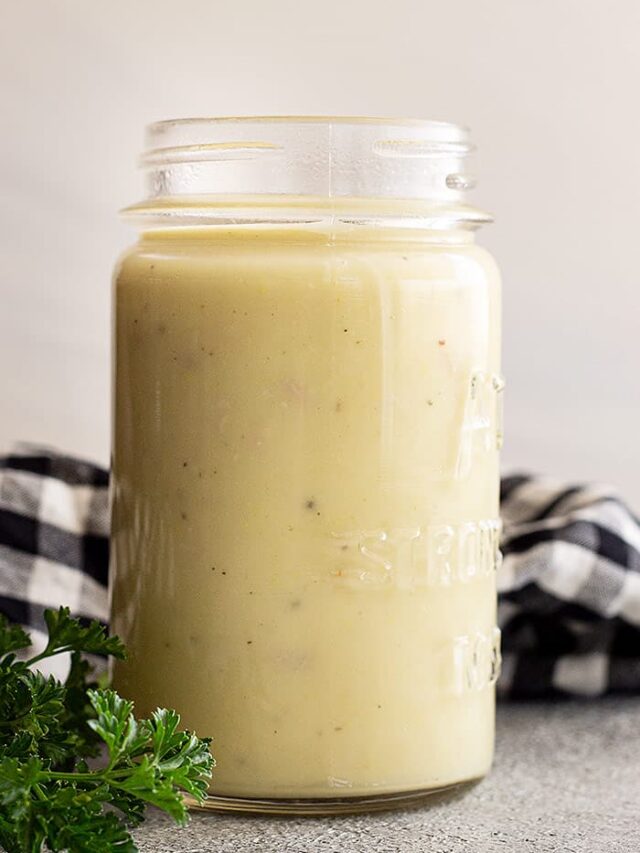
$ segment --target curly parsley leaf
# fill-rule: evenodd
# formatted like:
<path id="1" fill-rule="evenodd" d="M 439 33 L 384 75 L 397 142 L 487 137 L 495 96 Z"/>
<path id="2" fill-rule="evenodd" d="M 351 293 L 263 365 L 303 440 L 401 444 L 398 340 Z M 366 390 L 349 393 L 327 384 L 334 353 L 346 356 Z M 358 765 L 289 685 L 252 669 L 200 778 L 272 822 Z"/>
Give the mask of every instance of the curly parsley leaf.
<path id="1" fill-rule="evenodd" d="M 37 758 L 31 757 L 22 762 L 15 758 L 5 758 L 0 761 L 0 804 L 3 808 L 2 817 L 9 820 L 20 821 L 28 814 L 31 806 L 31 791 L 38 781 L 43 767 L 42 762 Z"/>
<path id="2" fill-rule="evenodd" d="M 58 611 L 46 610 L 44 616 L 49 636 L 45 650 L 27 662 L 31 664 L 45 658 L 64 652 L 78 652 L 108 655 L 121 659 L 126 658 L 126 652 L 123 644 L 119 638 L 114 636 L 108 636 L 104 627 L 98 621 L 94 620 L 87 626 L 83 626 L 79 621 L 71 616 L 69 607 L 60 607 Z"/>
<path id="3" fill-rule="evenodd" d="M 30 637 L 20 626 L 9 623 L 7 619 L 4 615 L 0 614 L 0 655 L 6 655 L 12 652 L 28 648 L 31 643 Z"/>
<path id="4" fill-rule="evenodd" d="M 184 823 L 187 815 L 182 796 L 184 790 L 200 802 L 206 797 L 207 785 L 212 773 L 213 761 L 209 748 L 210 740 L 197 738 L 193 733 L 179 730 L 180 717 L 176 712 L 165 709 L 157 709 L 150 720 L 134 720 L 132 703 L 125 701 L 112 690 L 91 690 L 88 695 L 97 717 L 88 723 L 107 745 L 109 756 L 109 767 L 106 776 L 114 786 L 135 797 L 165 810 L 179 823 Z"/>

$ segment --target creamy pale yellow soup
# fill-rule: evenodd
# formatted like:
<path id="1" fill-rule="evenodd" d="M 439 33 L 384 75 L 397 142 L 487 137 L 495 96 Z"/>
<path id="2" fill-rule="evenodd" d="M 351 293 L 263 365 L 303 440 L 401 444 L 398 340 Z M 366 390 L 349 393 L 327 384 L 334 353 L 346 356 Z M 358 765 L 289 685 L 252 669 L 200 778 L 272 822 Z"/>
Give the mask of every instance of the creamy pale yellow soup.
<path id="1" fill-rule="evenodd" d="M 115 685 L 144 715 L 159 705 L 178 709 L 186 726 L 212 738 L 216 766 L 211 792 L 220 795 L 267 798 L 332 798 L 429 789 L 483 776 L 491 763 L 494 726 L 494 686 L 498 663 L 495 574 L 498 552 L 498 446 L 500 442 L 499 285 L 495 264 L 467 232 L 417 234 L 403 243 L 392 229 L 275 227 L 152 232 L 121 261 L 116 277 L 113 587 L 113 627 L 131 650 L 130 660 L 115 667 Z"/>

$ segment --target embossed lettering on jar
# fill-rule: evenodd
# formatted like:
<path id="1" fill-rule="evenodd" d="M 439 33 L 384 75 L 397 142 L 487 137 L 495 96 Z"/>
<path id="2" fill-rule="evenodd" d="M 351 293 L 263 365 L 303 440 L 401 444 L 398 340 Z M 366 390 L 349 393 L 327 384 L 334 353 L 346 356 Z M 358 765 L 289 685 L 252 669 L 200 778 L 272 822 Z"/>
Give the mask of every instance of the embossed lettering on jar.
<path id="1" fill-rule="evenodd" d="M 494 687 L 499 665 L 495 575 L 499 559 L 498 452 L 502 437 L 501 408 L 499 276 L 493 260 L 475 241 L 475 229 L 489 217 L 467 204 L 469 133 L 459 126 L 430 122 L 306 118 L 177 121 L 154 125 L 144 163 L 149 175 L 149 199 L 126 212 L 140 229 L 140 241 L 120 259 L 115 279 L 113 626 L 131 649 L 131 660 L 115 666 L 115 684 L 145 714 L 160 704 L 179 709 L 187 726 L 212 737 L 217 764 L 211 791 L 215 808 L 323 812 L 383 807 L 485 775 L 493 752 Z"/>

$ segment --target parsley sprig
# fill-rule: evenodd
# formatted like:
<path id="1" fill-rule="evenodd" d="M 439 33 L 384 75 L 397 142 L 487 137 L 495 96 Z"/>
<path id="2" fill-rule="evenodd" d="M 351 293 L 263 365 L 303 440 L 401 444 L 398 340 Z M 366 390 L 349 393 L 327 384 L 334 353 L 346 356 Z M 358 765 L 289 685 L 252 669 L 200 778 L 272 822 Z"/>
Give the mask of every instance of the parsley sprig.
<path id="1" fill-rule="evenodd" d="M 24 661 L 15 654 L 31 647 L 30 636 L 0 615 L 0 847 L 8 853 L 39 853 L 44 849 L 74 853 L 134 853 L 137 849 L 128 830 L 142 821 L 147 804 L 168 812 L 181 825 L 188 819 L 183 793 L 203 802 L 214 763 L 209 748 L 210 740 L 180 729 L 180 717 L 174 710 L 158 709 L 147 719 L 136 720 L 131 702 L 89 681 L 91 668 L 82 653 L 102 654 L 124 659 L 125 649 L 118 637 L 108 637 L 98 621 L 84 626 L 70 616 L 68 608 L 44 612 L 49 637 L 44 651 Z M 64 683 L 33 668 L 42 660 L 64 652 L 71 652 L 71 668 Z M 102 755 L 102 761 L 86 762 Z"/>

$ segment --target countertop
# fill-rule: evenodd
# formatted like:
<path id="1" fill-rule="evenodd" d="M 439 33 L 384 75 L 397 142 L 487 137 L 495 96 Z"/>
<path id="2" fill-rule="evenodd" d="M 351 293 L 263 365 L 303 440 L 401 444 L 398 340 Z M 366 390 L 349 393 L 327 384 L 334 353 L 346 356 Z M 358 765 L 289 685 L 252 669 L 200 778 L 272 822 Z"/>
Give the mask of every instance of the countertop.
<path id="1" fill-rule="evenodd" d="M 160 813 L 153 812 L 135 835 L 141 853 L 308 853 L 418 853 L 595 853 L 638 853 L 640 849 L 640 699 L 625 699 L 503 705 L 499 707 L 496 761 L 489 777 L 457 798 L 411 809 L 367 815 L 324 818 L 243 817 L 195 812 L 188 827 L 179 829 Z"/>

